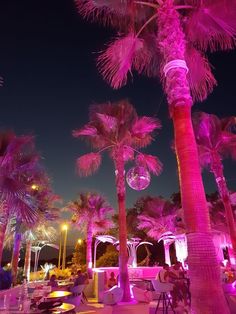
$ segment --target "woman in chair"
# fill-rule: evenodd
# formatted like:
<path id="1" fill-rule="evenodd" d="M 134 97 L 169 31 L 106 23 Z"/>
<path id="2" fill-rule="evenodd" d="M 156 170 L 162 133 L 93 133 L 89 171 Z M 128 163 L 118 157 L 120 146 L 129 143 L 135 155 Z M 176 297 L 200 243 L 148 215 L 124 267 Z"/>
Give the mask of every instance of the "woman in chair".
<path id="1" fill-rule="evenodd" d="M 114 272 L 111 272 L 110 277 L 108 280 L 107 285 L 109 289 L 116 285 L 117 285 L 117 280 L 116 280 Z"/>

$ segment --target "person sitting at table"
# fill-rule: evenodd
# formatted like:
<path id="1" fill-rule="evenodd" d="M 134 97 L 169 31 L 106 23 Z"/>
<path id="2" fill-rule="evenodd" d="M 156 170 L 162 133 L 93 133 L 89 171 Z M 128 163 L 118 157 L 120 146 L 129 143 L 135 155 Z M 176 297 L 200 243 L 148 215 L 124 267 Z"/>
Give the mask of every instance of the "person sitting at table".
<path id="1" fill-rule="evenodd" d="M 116 280 L 114 272 L 111 272 L 110 275 L 110 277 L 107 282 L 107 285 L 109 289 L 116 285 L 117 285 L 117 280 Z"/>
<path id="2" fill-rule="evenodd" d="M 184 271 L 181 263 L 177 261 L 174 265 L 170 268 L 169 273 L 170 282 L 173 283 L 174 287 L 173 288 L 172 297 L 173 307 L 175 308 L 177 305 L 177 301 L 180 295 L 181 295 L 183 299 L 184 305 L 186 307 L 188 306 L 187 299 L 188 292 L 188 288 L 186 284 L 185 274 L 186 272 Z"/>
<path id="3" fill-rule="evenodd" d="M 81 270 L 78 270 L 77 273 L 77 275 L 74 281 L 74 287 L 78 286 L 79 285 L 83 285 L 88 284 L 88 278 L 86 274 L 83 274 Z"/>
<path id="4" fill-rule="evenodd" d="M 57 279 L 55 274 L 53 274 L 53 276 L 52 274 L 48 283 L 48 285 L 52 287 L 53 288 L 58 287 L 58 284 L 56 280 Z"/>
<path id="5" fill-rule="evenodd" d="M 160 282 L 163 283 L 169 283 L 169 266 L 166 262 L 163 266 L 163 268 L 157 273 L 159 274 L 157 274 L 155 279 Z"/>

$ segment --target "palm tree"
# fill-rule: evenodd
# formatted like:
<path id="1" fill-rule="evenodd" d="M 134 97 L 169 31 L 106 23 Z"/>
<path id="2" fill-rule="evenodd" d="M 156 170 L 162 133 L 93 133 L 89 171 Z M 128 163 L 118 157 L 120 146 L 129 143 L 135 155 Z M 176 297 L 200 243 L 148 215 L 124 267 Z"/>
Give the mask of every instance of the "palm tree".
<path id="1" fill-rule="evenodd" d="M 163 233 L 168 232 L 176 232 L 175 218 L 176 214 L 175 209 L 171 204 L 171 203 L 159 197 L 149 197 L 142 200 L 143 206 L 142 211 L 138 217 L 138 222 L 137 227 L 142 230 L 145 230 L 150 238 L 157 240 L 161 237 Z"/>
<path id="2" fill-rule="evenodd" d="M 57 231 L 53 226 L 47 225 L 51 222 L 46 221 L 45 224 L 40 224 L 36 227 L 35 227 L 30 230 L 26 230 L 23 235 L 23 240 L 25 243 L 25 248 L 24 269 L 24 273 L 28 281 L 30 280 L 30 275 L 31 255 L 31 250 L 32 246 L 38 243 L 44 242 L 47 243 L 51 243 L 56 240 L 57 232 Z"/>
<path id="3" fill-rule="evenodd" d="M 234 215 L 232 209 L 229 192 L 223 171 L 222 159 L 231 156 L 234 160 L 236 157 L 236 135 L 231 128 L 235 126 L 235 117 L 220 119 L 215 115 L 202 112 L 198 112 L 193 115 L 193 122 L 196 140 L 198 147 L 199 155 L 201 166 L 209 169 L 214 175 L 220 196 L 224 205 L 227 223 L 234 253 L 234 258 L 236 258 L 236 228 Z"/>
<path id="4" fill-rule="evenodd" d="M 57 195 L 53 194 L 49 186 L 44 184 L 37 192 L 37 204 L 40 211 L 40 215 L 39 220 L 32 226 L 30 230 L 28 226 L 23 236 L 26 247 L 25 253 L 24 274 L 29 282 L 30 276 L 31 252 L 31 248 L 33 243 L 40 242 L 54 242 L 56 235 L 56 229 L 52 226 L 48 225 L 53 221 L 59 216 L 59 209 L 55 206 L 55 202 L 58 202 L 60 199 Z"/>
<path id="5" fill-rule="evenodd" d="M 147 196 L 149 197 L 142 198 L 138 201 L 140 208 L 140 213 L 138 219 L 137 228 L 142 230 L 146 232 L 147 236 L 153 239 L 159 240 L 166 235 L 164 234 L 168 234 L 178 233 L 178 229 L 176 223 L 176 208 L 168 201 L 160 197 L 153 197 Z M 165 262 L 170 263 L 169 245 L 173 242 L 163 238 L 164 249 L 165 257 Z"/>
<path id="6" fill-rule="evenodd" d="M 24 153 L 23 151 L 17 158 L 17 162 L 20 167 L 14 170 L 12 176 L 16 178 L 21 185 L 21 194 L 11 202 L 11 216 L 14 220 L 15 223 L 14 228 L 14 239 L 12 259 L 11 265 L 12 269 L 12 281 L 14 285 L 16 283 L 18 264 L 22 238 L 22 231 L 25 228 L 31 229 L 39 224 L 49 220 L 52 220 L 57 217 L 55 209 L 52 202 L 58 197 L 53 195 L 50 186 L 50 181 L 46 173 L 39 162 L 40 160 L 39 155 L 36 153 L 32 136 Z M 27 271 L 29 273 L 28 268 Z"/>
<path id="7" fill-rule="evenodd" d="M 136 152 L 135 162 L 139 166 L 145 167 L 154 174 L 159 174 L 161 170 L 161 164 L 157 157 L 140 153 L 137 149 L 147 146 L 152 140 L 152 133 L 161 126 L 158 120 L 148 117 L 138 117 L 134 108 L 126 99 L 114 104 L 108 103 L 92 106 L 90 112 L 90 122 L 81 129 L 73 132 L 74 137 L 85 137 L 96 151 L 82 156 L 77 161 L 78 168 L 81 174 L 88 175 L 97 170 L 101 162 L 101 152 L 108 148 L 110 156 L 114 162 L 116 179 L 116 188 L 117 192 L 119 221 L 118 220 L 119 230 L 119 243 L 120 247 L 119 254 L 119 275 L 120 285 L 124 292 L 123 297 L 123 301 L 130 301 L 130 290 L 127 264 L 128 260 L 127 247 L 126 243 L 127 239 L 126 218 L 125 193 L 125 163 L 129 160 L 134 160 L 134 156 Z"/>
<path id="8" fill-rule="evenodd" d="M 204 100 L 211 91 L 216 83 L 205 54 L 207 50 L 213 51 L 234 48 L 236 30 L 235 19 L 236 1 L 224 0 L 142 0 L 75 0 L 79 11 L 86 19 L 98 20 L 117 29 L 118 33 L 116 38 L 98 58 L 98 68 L 106 80 L 110 83 L 113 88 L 118 88 L 126 84 L 128 75 L 133 69 L 150 77 L 160 77 L 168 102 L 170 114 L 174 124 L 175 142 L 184 215 L 187 227 L 189 255 L 189 268 L 193 301 L 192 306 L 196 313 L 228 313 L 220 281 L 219 269 L 210 230 L 209 215 L 199 165 L 198 154 L 191 121 L 191 106 L 195 100 Z M 211 291 L 214 291 L 217 302 L 211 297 Z"/>
<path id="9" fill-rule="evenodd" d="M 32 169 L 37 161 L 38 157 L 35 153 L 32 153 L 33 138 L 29 136 L 23 136 L 17 137 L 12 131 L 0 132 L 0 265 L 1 263 L 4 241 L 7 225 L 13 212 L 19 206 L 24 205 L 25 213 L 31 210 L 25 182 L 22 181 L 22 176 L 24 176 L 26 171 Z M 31 212 L 32 220 L 35 215 Z"/>
<path id="10" fill-rule="evenodd" d="M 109 229 L 114 225 L 110 219 L 113 212 L 113 210 L 107 202 L 104 197 L 100 195 L 92 193 L 86 193 L 84 194 L 80 194 L 79 198 L 75 201 L 71 202 L 67 205 L 67 209 L 71 210 L 74 214 L 72 220 L 86 235 L 86 263 L 89 277 L 92 278 L 92 242 L 93 236 L 99 232 L 103 232 Z"/>

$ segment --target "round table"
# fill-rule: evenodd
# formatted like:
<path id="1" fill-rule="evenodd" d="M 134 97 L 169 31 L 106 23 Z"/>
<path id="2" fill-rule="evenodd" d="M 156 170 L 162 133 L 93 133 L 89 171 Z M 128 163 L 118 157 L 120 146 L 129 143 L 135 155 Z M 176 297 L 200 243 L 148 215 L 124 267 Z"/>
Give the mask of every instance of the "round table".
<path id="1" fill-rule="evenodd" d="M 60 298 L 59 299 L 67 297 L 72 295 L 72 293 L 67 291 L 54 291 L 50 293 L 46 296 L 46 299 L 56 299 Z"/>
<path id="2" fill-rule="evenodd" d="M 75 308 L 76 307 L 72 304 L 66 303 L 62 303 L 62 305 L 58 307 L 54 308 L 50 310 L 50 313 L 54 314 L 67 313 L 74 310 Z"/>

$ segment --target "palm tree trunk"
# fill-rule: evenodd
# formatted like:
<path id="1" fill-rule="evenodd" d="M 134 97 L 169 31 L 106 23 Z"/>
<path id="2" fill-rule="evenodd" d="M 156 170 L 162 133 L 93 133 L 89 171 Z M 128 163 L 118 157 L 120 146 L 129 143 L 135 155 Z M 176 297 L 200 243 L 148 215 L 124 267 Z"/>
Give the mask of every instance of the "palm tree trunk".
<path id="1" fill-rule="evenodd" d="M 11 262 L 12 272 L 12 281 L 13 285 L 16 285 L 17 281 L 17 277 L 18 263 L 20 253 L 21 243 L 21 238 L 22 236 L 20 232 L 19 231 L 20 227 L 20 223 L 18 222 L 17 221 L 16 229 L 14 237 L 14 241 L 12 258 Z"/>
<path id="2" fill-rule="evenodd" d="M 7 223 L 0 223 L 0 265 L 1 267 L 2 257 L 4 245 L 4 241 L 7 225 Z"/>
<path id="3" fill-rule="evenodd" d="M 235 220 L 231 205 L 229 192 L 223 172 L 223 166 L 220 159 L 218 155 L 216 155 L 212 157 L 212 165 L 211 170 L 214 174 L 218 189 L 221 198 L 224 205 L 226 217 L 227 222 L 233 250 L 234 259 L 236 259 L 236 229 Z"/>
<path id="4" fill-rule="evenodd" d="M 4 241 L 7 227 L 9 219 L 9 212 L 7 207 L 6 202 L 1 200 L 0 203 L 0 209 L 1 213 L 0 218 L 0 266 L 1 266 L 3 250 L 4 248 Z"/>
<path id="5" fill-rule="evenodd" d="M 31 240 L 27 240 L 26 245 L 25 257 L 24 268 L 24 274 L 26 277 L 27 281 L 30 281 L 30 273 L 31 257 L 31 250 L 32 242 Z"/>
<path id="6" fill-rule="evenodd" d="M 170 111 L 174 124 L 175 140 L 175 144 L 178 167 L 183 210 L 187 231 L 189 273 L 191 282 L 192 304 L 193 313 L 198 314 L 206 313 L 210 314 L 230 313 L 222 289 L 220 278 L 220 271 L 210 229 L 210 221 L 200 169 L 196 144 L 191 119 L 191 109 L 192 101 L 187 80 L 186 69 L 179 67 L 170 69 L 166 75 L 164 87 L 167 97 Z M 179 20 L 179 16 L 174 7 L 173 0 L 166 0 L 158 10 L 158 41 L 160 45 L 160 50 L 165 64 L 175 59 L 185 60 L 185 41 L 183 32 Z"/>
<path id="7" fill-rule="evenodd" d="M 92 227 L 90 223 L 88 223 L 87 230 L 87 237 L 86 254 L 86 260 L 87 270 L 89 278 L 92 278 L 92 235 L 93 237 L 92 231 Z"/>
<path id="8" fill-rule="evenodd" d="M 125 174 L 123 155 L 123 151 L 121 148 L 116 154 L 117 157 L 115 161 L 116 186 L 117 192 L 118 205 L 119 213 L 118 217 L 119 231 L 119 284 L 123 291 L 123 297 L 122 302 L 129 302 L 131 298 L 130 292 L 130 288 L 128 270 L 128 265 L 127 267 L 128 262 L 127 241 L 127 230 L 126 217 L 125 194 L 125 177 L 124 172 Z"/>

